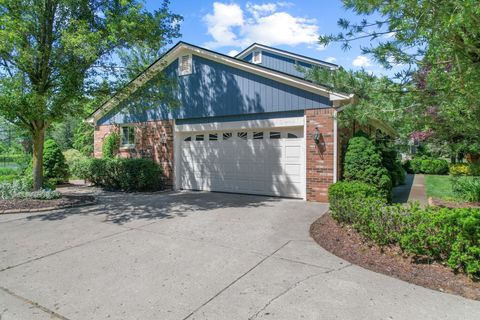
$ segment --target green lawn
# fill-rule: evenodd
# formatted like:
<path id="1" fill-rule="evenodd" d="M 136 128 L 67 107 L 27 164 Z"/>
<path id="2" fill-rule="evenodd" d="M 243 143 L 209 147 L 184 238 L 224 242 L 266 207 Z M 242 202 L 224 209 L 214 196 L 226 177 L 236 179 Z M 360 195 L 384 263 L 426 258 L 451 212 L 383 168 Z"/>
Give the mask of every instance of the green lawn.
<path id="1" fill-rule="evenodd" d="M 430 197 L 444 199 L 448 199 L 452 200 L 456 198 L 453 192 L 451 183 L 450 176 L 446 175 L 425 175 L 425 183 L 426 193 L 427 197 Z"/>

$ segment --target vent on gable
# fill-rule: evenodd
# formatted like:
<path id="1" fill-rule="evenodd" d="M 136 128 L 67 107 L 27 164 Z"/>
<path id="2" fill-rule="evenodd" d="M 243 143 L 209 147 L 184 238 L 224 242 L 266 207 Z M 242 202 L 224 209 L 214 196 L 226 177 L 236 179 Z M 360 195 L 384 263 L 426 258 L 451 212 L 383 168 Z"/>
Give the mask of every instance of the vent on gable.
<path id="1" fill-rule="evenodd" d="M 178 61 L 179 67 L 179 74 L 180 76 L 192 74 L 192 56 L 190 55 L 183 55 L 179 57 L 179 63 Z"/>
<path id="2" fill-rule="evenodd" d="M 252 63 L 259 64 L 261 63 L 262 55 L 261 56 L 261 51 L 254 51 L 252 54 Z"/>

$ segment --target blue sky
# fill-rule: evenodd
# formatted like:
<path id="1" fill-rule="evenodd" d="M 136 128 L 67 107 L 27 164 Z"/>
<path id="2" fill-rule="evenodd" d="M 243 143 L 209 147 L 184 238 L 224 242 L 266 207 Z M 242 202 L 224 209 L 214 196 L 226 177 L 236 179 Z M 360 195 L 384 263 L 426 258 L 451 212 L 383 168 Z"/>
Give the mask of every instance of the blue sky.
<path id="1" fill-rule="evenodd" d="M 345 10 L 340 0 L 319 1 L 315 0 L 285 1 L 256 1 L 225 0 L 211 1 L 204 0 L 186 1 L 172 1 L 170 6 L 172 11 L 183 16 L 184 20 L 181 27 L 182 36 L 181 40 L 223 53 L 232 55 L 236 52 L 240 51 L 253 42 L 257 42 L 341 65 L 347 69 L 358 69 L 363 68 L 376 74 L 390 74 L 394 71 L 386 71 L 369 57 L 361 55 L 360 46 L 370 46 L 369 40 L 354 42 L 351 49 L 343 52 L 339 44 L 332 44 L 325 48 L 318 45 L 316 40 L 320 34 L 338 33 L 340 29 L 337 25 L 338 18 L 346 18 L 352 21 L 359 21 L 363 18 Z M 146 0 L 146 4 L 149 10 L 153 10 L 160 5 L 160 1 Z"/>

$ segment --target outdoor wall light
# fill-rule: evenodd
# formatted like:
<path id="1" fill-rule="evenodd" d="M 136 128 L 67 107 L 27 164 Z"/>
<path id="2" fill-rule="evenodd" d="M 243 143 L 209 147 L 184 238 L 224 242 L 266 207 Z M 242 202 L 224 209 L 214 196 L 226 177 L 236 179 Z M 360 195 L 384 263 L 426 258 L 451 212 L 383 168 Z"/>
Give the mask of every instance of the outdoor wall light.
<path id="1" fill-rule="evenodd" d="M 318 145 L 320 142 L 321 137 L 321 133 L 318 130 L 318 128 L 316 128 L 314 133 L 313 134 L 313 138 L 316 144 Z"/>

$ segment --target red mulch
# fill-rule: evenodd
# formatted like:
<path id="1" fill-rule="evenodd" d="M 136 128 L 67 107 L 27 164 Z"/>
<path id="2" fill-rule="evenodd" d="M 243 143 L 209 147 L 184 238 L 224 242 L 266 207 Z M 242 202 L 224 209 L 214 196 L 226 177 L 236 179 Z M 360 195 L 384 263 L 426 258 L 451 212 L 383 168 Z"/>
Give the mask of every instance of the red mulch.
<path id="1" fill-rule="evenodd" d="M 444 208 L 480 208 L 480 203 L 478 202 L 468 202 L 450 201 L 434 198 L 429 198 L 428 201 L 429 201 L 429 205 Z"/>
<path id="2" fill-rule="evenodd" d="M 354 230 L 348 226 L 341 226 L 327 213 L 314 222 L 311 226 L 310 233 L 314 240 L 321 246 L 330 252 L 352 263 L 373 271 L 397 278 L 417 285 L 444 292 L 460 295 L 468 299 L 480 300 L 480 283 L 474 281 L 464 274 L 456 274 L 448 267 L 441 264 L 430 261 L 419 261 L 402 253 L 400 248 L 396 247 L 380 247 L 366 241 Z"/>
<path id="3" fill-rule="evenodd" d="M 96 199 L 92 196 L 78 195 L 61 195 L 63 196 L 57 199 L 47 200 L 21 199 L 4 200 L 0 200 L 0 211 L 18 209 L 25 209 L 25 211 L 32 209 L 38 209 L 54 207 L 55 208 L 59 208 L 82 205 L 93 202 Z"/>

